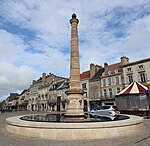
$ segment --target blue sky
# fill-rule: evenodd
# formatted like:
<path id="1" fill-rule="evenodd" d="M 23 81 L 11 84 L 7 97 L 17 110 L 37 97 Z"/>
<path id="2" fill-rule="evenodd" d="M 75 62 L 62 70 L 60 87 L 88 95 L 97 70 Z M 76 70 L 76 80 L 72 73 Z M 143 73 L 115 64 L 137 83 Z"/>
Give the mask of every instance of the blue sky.
<path id="1" fill-rule="evenodd" d="M 58 0 L 0 0 L 0 99 L 3 99 L 8 96 L 10 92 L 19 92 L 29 87 L 33 79 L 37 79 L 41 76 L 42 72 L 51 73 L 62 76 L 69 77 L 70 43 L 70 26 L 69 21 L 71 17 L 72 13 L 76 13 L 79 20 L 79 38 L 80 60 L 81 72 L 89 69 L 90 63 L 98 64 L 103 66 L 104 62 L 111 64 L 120 62 L 120 56 L 129 56 L 130 62 L 150 57 L 150 13 L 150 0 L 112 0 L 110 3 L 110 0 Z"/>

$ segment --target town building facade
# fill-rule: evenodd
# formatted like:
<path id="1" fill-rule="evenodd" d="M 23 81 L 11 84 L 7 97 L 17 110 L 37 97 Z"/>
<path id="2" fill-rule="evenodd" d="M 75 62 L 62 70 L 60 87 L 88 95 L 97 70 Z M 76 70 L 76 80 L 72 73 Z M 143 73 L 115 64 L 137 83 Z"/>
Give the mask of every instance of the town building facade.
<path id="1" fill-rule="evenodd" d="M 101 95 L 102 97 L 101 86 L 101 78 L 103 71 L 104 73 L 104 68 L 101 66 L 96 65 L 94 64 L 90 64 L 90 76 L 91 74 L 90 79 L 91 77 L 90 82 L 90 88 L 89 92 L 90 98 L 89 97 L 90 106 L 90 110 L 94 109 L 99 108 L 102 103 L 100 99 Z"/>
<path id="2" fill-rule="evenodd" d="M 89 91 L 90 77 L 90 70 L 86 71 L 84 71 L 84 72 L 80 74 L 81 87 L 84 91 L 86 93 L 83 94 L 84 100 L 84 110 L 85 112 L 90 111 L 89 106 L 89 99 L 90 95 L 89 97 Z"/>
<path id="3" fill-rule="evenodd" d="M 129 58 L 125 56 L 120 58 L 120 62 L 113 64 L 108 65 L 107 63 L 104 63 L 104 67 L 90 63 L 90 70 L 84 71 L 80 76 L 80 81 L 81 87 L 85 92 L 83 96 L 84 98 L 84 111 L 89 111 L 93 109 L 98 108 L 103 105 L 115 105 L 115 95 L 131 83 L 135 81 L 139 82 L 146 86 L 150 88 L 150 58 L 145 59 L 129 63 Z M 9 97 L 5 101 L 5 107 L 10 109 L 14 108 L 25 109 L 34 111 L 38 110 L 47 110 L 51 111 L 62 110 L 66 110 L 68 101 L 67 95 L 65 93 L 69 88 L 69 78 L 60 77 L 50 73 L 50 74 L 43 73 L 41 77 L 37 81 L 33 80 L 32 86 L 31 84 L 28 90 L 24 90 L 21 94 L 15 93 L 11 93 Z"/>
<path id="4" fill-rule="evenodd" d="M 123 69 L 124 81 L 125 86 L 127 86 L 131 83 L 135 81 L 139 82 L 146 86 L 150 88 L 150 58 L 146 58 L 148 59 L 145 59 L 129 63 L 122 66 Z"/>
<path id="5" fill-rule="evenodd" d="M 60 77 L 53 74 L 50 74 L 46 75 L 46 73 L 43 73 L 41 78 L 36 81 L 33 81 L 33 84 L 30 86 L 29 91 L 29 95 L 28 110 L 47 110 L 56 110 L 57 101 L 58 95 L 61 99 L 60 100 L 61 102 L 65 97 L 64 89 L 62 85 L 65 82 L 69 80 L 66 78 Z M 62 88 L 61 88 L 58 87 L 61 86 L 62 86 Z M 59 88 L 59 93 L 57 89 Z M 66 99 L 65 101 L 67 101 Z"/>
<path id="6" fill-rule="evenodd" d="M 90 84 L 89 94 L 90 98 L 90 109 L 100 108 L 100 106 L 105 105 L 115 105 L 115 95 L 121 91 L 124 87 L 124 82 L 122 65 L 128 64 L 129 60 L 126 56 L 122 56 L 124 57 L 121 57 L 121 61 L 118 63 L 113 64 L 109 65 L 106 63 L 104 63 L 104 67 L 92 64 L 90 66 L 91 75 Z"/>
<path id="7" fill-rule="evenodd" d="M 29 90 L 27 89 L 26 91 L 26 89 L 22 91 L 20 95 L 19 93 L 18 104 L 18 110 L 27 110 L 28 106 L 27 108 L 29 100 Z"/>

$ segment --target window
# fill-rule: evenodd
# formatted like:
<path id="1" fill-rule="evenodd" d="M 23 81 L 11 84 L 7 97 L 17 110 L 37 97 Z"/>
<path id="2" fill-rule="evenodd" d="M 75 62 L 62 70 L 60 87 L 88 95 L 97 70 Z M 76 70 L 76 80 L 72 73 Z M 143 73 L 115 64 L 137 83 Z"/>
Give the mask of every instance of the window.
<path id="1" fill-rule="evenodd" d="M 108 71 L 108 75 L 111 75 L 111 71 Z"/>
<path id="2" fill-rule="evenodd" d="M 90 93 L 89 94 L 91 98 L 92 96 L 92 91 L 90 89 Z"/>
<path id="3" fill-rule="evenodd" d="M 120 72 L 116 69 L 115 72 L 116 73 Z"/>
<path id="4" fill-rule="evenodd" d="M 120 88 L 117 88 L 117 93 L 121 92 L 120 91 Z"/>
<path id="5" fill-rule="evenodd" d="M 38 102 L 38 98 L 37 99 L 36 97 L 35 102 Z"/>
<path id="6" fill-rule="evenodd" d="M 127 68 L 127 71 L 130 72 L 132 71 L 131 68 Z"/>
<path id="7" fill-rule="evenodd" d="M 101 88 L 101 81 L 97 84 L 99 84 L 99 88 Z"/>
<path id="8" fill-rule="evenodd" d="M 141 73 L 139 75 L 139 81 L 142 82 L 146 82 L 147 78 L 147 76 L 145 72 Z"/>
<path id="9" fill-rule="evenodd" d="M 82 85 L 82 89 L 86 89 L 87 87 L 86 88 L 86 83 L 83 83 Z"/>
<path id="10" fill-rule="evenodd" d="M 138 68 L 140 69 L 144 69 L 144 66 L 143 65 L 139 65 Z"/>
<path id="11" fill-rule="evenodd" d="M 98 88 L 97 87 L 97 83 L 94 83 L 94 89 Z"/>
<path id="12" fill-rule="evenodd" d="M 112 83 L 111 78 L 108 78 L 108 84 L 111 85 Z"/>
<path id="13" fill-rule="evenodd" d="M 89 92 L 91 98 L 92 96 L 92 83 L 90 83 L 90 90 L 89 88 L 90 92 L 90 94 Z"/>
<path id="14" fill-rule="evenodd" d="M 92 89 L 92 83 L 90 83 L 90 89 Z"/>
<path id="15" fill-rule="evenodd" d="M 103 110 L 108 109 L 111 107 L 107 106 L 102 106 L 101 110 L 102 109 L 105 109 Z"/>
<path id="16" fill-rule="evenodd" d="M 94 92 L 94 98 L 97 98 L 97 94 L 98 93 Z"/>
<path id="17" fill-rule="evenodd" d="M 116 84 L 119 84 L 119 77 L 115 77 Z"/>
<path id="18" fill-rule="evenodd" d="M 112 93 L 112 89 L 109 89 L 109 94 L 111 99 L 113 95 Z"/>
<path id="19" fill-rule="evenodd" d="M 102 76 L 105 76 L 105 73 L 102 73 Z"/>
<path id="20" fill-rule="evenodd" d="M 130 75 L 128 77 L 128 82 L 131 83 L 133 82 L 133 77 L 134 76 Z"/>
<path id="21" fill-rule="evenodd" d="M 106 80 L 104 78 L 103 82 L 103 86 L 106 86 Z"/>
<path id="22" fill-rule="evenodd" d="M 103 90 L 104 94 L 105 99 L 107 96 L 107 90 L 105 89 Z"/>

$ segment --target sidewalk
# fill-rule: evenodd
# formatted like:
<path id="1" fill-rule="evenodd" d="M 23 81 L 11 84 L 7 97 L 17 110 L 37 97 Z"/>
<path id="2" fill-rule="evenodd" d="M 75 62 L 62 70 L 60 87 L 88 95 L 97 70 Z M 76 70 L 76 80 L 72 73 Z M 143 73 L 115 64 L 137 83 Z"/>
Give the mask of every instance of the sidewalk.
<path id="1" fill-rule="evenodd" d="M 135 135 L 130 135 L 126 137 L 114 138 L 108 139 L 90 140 L 80 140 L 64 141 L 50 140 L 33 138 L 29 138 L 18 135 L 12 134 L 6 131 L 5 128 L 5 119 L 8 117 L 19 115 L 29 114 L 33 113 L 34 114 L 36 112 L 24 111 L 18 111 L 16 112 L 9 112 L 1 113 L 0 116 L 0 146 L 150 146 L 150 119 L 145 119 L 144 122 L 145 127 L 145 131 L 142 132 Z"/>

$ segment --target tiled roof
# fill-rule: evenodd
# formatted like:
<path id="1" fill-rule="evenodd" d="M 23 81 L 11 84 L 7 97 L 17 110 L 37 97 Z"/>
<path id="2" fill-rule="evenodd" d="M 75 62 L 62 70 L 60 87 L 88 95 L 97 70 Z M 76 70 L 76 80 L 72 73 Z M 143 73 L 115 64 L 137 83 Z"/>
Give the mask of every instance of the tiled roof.
<path id="1" fill-rule="evenodd" d="M 109 75 L 117 73 L 120 73 L 121 71 L 121 62 L 113 64 L 112 65 L 108 65 L 108 66 L 104 72 L 104 75 Z"/>
<path id="2" fill-rule="evenodd" d="M 10 95 L 7 99 L 10 101 L 17 99 L 18 99 L 19 94 L 17 93 L 10 93 Z"/>
<path id="3" fill-rule="evenodd" d="M 100 68 L 97 73 L 93 76 L 92 80 L 94 80 L 99 79 L 102 75 L 103 71 L 104 73 L 104 68 Z"/>
<path id="4" fill-rule="evenodd" d="M 80 78 L 81 80 L 84 79 L 90 78 L 90 70 L 89 70 L 87 71 L 86 71 L 81 74 L 80 73 Z"/>

